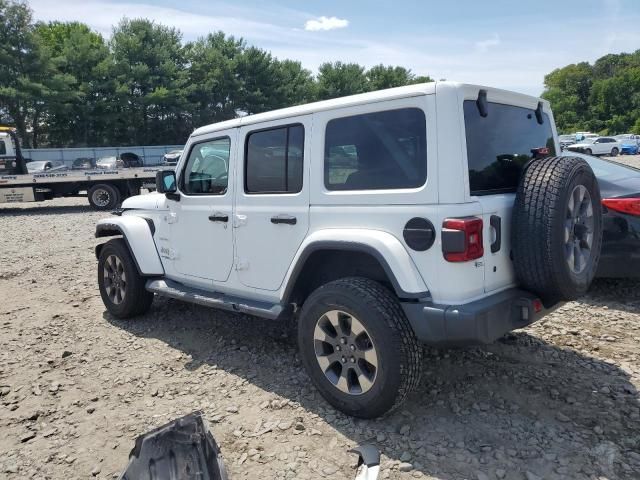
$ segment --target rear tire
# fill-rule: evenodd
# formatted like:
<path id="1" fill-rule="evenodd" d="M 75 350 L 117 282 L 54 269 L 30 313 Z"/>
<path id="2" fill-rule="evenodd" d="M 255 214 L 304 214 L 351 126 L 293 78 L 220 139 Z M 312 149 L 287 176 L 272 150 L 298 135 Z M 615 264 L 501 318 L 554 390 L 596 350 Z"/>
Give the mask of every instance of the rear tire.
<path id="1" fill-rule="evenodd" d="M 611 151 L 611 155 L 612 157 L 616 157 L 619 153 L 619 152 L 618 148 L 614 147 Z"/>
<path id="2" fill-rule="evenodd" d="M 597 270 L 602 239 L 601 200 L 597 181 L 589 165 L 582 159 L 574 157 L 552 157 L 532 162 L 523 174 L 518 187 L 513 213 L 512 236 L 513 261 L 517 278 L 523 287 L 541 296 L 546 304 L 562 300 L 574 300 L 586 292 Z"/>
<path id="3" fill-rule="evenodd" d="M 114 209 L 121 202 L 121 195 L 118 189 L 108 184 L 98 184 L 91 187 L 88 192 L 88 199 L 92 208 L 96 210 L 107 210 Z"/>
<path id="4" fill-rule="evenodd" d="M 125 319 L 144 314 L 148 311 L 155 295 L 145 289 L 145 280 L 139 273 L 128 247 L 122 238 L 109 240 L 102 248 L 98 261 L 98 280 L 99 290 L 104 304 L 110 314 L 119 319 Z"/>
<path id="5" fill-rule="evenodd" d="M 584 150 L 584 153 L 588 155 L 592 155 L 592 150 L 588 148 Z"/>
<path id="6" fill-rule="evenodd" d="M 313 292 L 304 303 L 298 323 L 298 340 L 301 360 L 313 383 L 325 399 L 336 408 L 349 415 L 362 418 L 375 418 L 398 407 L 419 383 L 422 352 L 409 323 L 396 297 L 388 290 L 377 282 L 362 277 L 351 277 L 337 280 L 324 285 Z"/>

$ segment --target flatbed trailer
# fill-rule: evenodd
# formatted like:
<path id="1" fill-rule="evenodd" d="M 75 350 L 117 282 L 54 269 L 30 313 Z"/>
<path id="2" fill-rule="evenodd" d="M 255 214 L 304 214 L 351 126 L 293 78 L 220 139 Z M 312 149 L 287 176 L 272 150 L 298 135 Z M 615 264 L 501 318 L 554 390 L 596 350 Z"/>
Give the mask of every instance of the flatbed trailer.
<path id="1" fill-rule="evenodd" d="M 141 188 L 154 189 L 156 173 L 164 167 L 142 167 L 140 168 L 128 168 L 113 170 L 73 170 L 57 172 L 9 175 L 0 175 L 0 203 L 10 203 L 42 201 L 62 197 L 83 196 L 82 192 L 86 192 L 90 205 L 97 210 L 106 210 L 113 209 L 125 199 L 129 197 L 140 193 Z"/>
<path id="2" fill-rule="evenodd" d="M 154 189 L 156 173 L 168 167 L 151 167 L 108 169 L 53 170 L 29 173 L 26 162 L 22 154 L 19 141 L 13 128 L 0 126 L 0 203 L 34 202 L 63 197 L 81 196 L 85 192 L 91 206 L 97 210 L 115 209 L 125 198 L 139 194 L 142 188 Z"/>

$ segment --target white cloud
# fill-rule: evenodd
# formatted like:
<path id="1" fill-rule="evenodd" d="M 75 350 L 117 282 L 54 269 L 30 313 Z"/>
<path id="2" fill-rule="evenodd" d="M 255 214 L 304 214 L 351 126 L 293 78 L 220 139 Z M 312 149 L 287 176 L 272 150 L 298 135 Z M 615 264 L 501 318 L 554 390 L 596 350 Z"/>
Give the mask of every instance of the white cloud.
<path id="1" fill-rule="evenodd" d="M 341 19 L 334 16 L 330 17 L 322 16 L 316 19 L 308 20 L 305 24 L 305 30 L 310 31 L 325 31 L 348 27 L 349 21 L 345 19 Z"/>
<path id="2" fill-rule="evenodd" d="M 476 49 L 480 51 L 480 52 L 484 52 L 488 51 L 490 47 L 498 46 L 501 42 L 499 35 L 494 33 L 492 37 L 488 39 L 476 42 L 475 45 Z"/>

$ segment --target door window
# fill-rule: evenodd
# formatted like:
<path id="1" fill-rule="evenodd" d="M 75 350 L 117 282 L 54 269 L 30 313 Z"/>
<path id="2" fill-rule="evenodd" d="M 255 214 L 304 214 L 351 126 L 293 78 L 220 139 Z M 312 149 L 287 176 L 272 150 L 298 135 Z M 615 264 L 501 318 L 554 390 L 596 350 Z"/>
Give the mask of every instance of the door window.
<path id="1" fill-rule="evenodd" d="M 4 141 L 2 140 L 0 140 L 0 155 L 6 155 L 7 151 L 6 149 L 6 145 Z"/>
<path id="2" fill-rule="evenodd" d="M 301 124 L 253 132 L 248 134 L 246 142 L 245 173 L 245 193 L 297 193 L 302 190 L 303 174 L 304 128 Z"/>
<path id="3" fill-rule="evenodd" d="M 488 102 L 486 118 L 480 115 L 475 100 L 465 100 L 464 109 L 470 190 L 472 195 L 479 195 L 503 192 L 515 192 L 523 166 L 541 152 L 546 156 L 555 156 L 555 145 L 550 121 L 547 114 L 543 114 L 543 124 L 538 124 L 534 110 L 515 106 Z"/>
<path id="4" fill-rule="evenodd" d="M 184 169 L 184 173 L 181 184 L 182 189 L 185 194 L 202 195 L 223 195 L 227 192 L 230 152 L 230 141 L 229 136 L 217 139 L 206 141 L 193 145 Z"/>
<path id="5" fill-rule="evenodd" d="M 405 108 L 332 119 L 328 122 L 325 134 L 325 164 L 324 168 L 325 186 L 328 190 L 362 190 L 416 188 L 422 186 L 426 180 L 427 170 L 426 147 L 426 119 L 423 111 L 417 108 Z"/>

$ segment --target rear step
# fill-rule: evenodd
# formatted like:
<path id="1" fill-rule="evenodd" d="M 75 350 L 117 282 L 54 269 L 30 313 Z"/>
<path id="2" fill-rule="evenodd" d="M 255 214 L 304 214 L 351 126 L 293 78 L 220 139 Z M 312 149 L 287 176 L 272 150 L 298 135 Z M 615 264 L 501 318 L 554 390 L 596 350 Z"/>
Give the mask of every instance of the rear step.
<path id="1" fill-rule="evenodd" d="M 235 312 L 244 313 L 270 319 L 278 319 L 291 310 L 282 305 L 256 301 L 203 290 L 186 286 L 180 283 L 166 279 L 152 279 L 147 281 L 146 288 L 149 291 L 159 295 L 209 307 L 217 308 Z"/>

